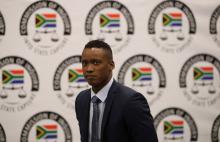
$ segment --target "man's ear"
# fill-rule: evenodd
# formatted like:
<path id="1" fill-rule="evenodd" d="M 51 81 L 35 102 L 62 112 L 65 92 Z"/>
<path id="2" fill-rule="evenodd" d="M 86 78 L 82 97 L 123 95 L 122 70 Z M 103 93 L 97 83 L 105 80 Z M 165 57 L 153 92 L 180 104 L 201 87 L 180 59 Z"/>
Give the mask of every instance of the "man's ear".
<path id="1" fill-rule="evenodd" d="M 112 60 L 110 64 L 111 64 L 113 70 L 115 68 L 115 64 L 113 60 Z"/>

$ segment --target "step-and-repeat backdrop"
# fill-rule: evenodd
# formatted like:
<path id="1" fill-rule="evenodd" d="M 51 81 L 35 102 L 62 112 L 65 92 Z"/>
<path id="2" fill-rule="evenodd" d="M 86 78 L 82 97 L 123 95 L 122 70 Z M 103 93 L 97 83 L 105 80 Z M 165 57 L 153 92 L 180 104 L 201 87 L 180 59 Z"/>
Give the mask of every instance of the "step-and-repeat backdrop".
<path id="1" fill-rule="evenodd" d="M 31 142 L 36 141 L 81 142 L 74 107 L 75 98 L 79 92 L 90 87 L 86 82 L 82 74 L 81 63 L 81 53 L 85 44 L 92 39 L 99 39 L 108 42 L 113 49 L 116 66 L 113 77 L 119 82 L 141 92 L 148 100 L 152 113 L 156 130 L 160 142 L 219 142 L 220 136 L 220 37 L 220 0 L 214 0 L 205 1 L 197 0 L 190 1 L 184 0 L 116 0 L 103 1 L 98 0 L 0 0 L 0 142 Z"/>

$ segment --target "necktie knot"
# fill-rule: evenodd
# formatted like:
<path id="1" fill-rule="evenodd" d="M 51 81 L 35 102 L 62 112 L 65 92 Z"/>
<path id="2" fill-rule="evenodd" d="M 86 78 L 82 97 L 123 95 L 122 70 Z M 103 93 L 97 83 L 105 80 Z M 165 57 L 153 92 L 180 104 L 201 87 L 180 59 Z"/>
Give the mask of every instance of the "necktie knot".
<path id="1" fill-rule="evenodd" d="M 92 104 L 93 103 L 99 104 L 101 101 L 97 96 L 93 96 L 91 102 L 92 100 Z"/>

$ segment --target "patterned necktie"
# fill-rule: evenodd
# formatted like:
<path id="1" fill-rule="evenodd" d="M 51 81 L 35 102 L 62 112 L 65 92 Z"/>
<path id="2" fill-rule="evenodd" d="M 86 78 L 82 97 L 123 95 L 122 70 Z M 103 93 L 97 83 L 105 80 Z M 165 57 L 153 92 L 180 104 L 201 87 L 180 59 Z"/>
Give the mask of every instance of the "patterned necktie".
<path id="1" fill-rule="evenodd" d="M 91 102 L 92 100 L 93 106 L 93 111 L 92 126 L 92 131 L 91 142 L 99 142 L 99 133 L 98 135 L 99 129 L 98 131 L 99 127 L 99 119 L 100 111 L 98 106 L 101 101 L 97 96 L 93 96 Z"/>

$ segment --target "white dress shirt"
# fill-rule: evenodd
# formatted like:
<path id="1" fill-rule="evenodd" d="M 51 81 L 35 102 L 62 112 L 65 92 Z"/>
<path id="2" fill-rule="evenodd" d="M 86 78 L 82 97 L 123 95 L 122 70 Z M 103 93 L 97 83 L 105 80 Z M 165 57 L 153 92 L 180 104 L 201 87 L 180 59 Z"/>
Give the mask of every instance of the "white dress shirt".
<path id="1" fill-rule="evenodd" d="M 100 91 L 95 94 L 91 88 L 91 98 L 96 95 L 101 101 L 98 106 L 100 111 L 99 122 L 99 131 L 98 129 L 99 140 L 101 137 L 101 127 L 104 111 L 105 105 L 105 101 L 107 97 L 109 90 L 113 82 L 113 78 L 111 78 L 111 79 Z M 89 142 L 91 142 L 92 126 L 93 109 L 93 105 L 91 101 L 90 104 L 90 110 L 89 125 Z"/>

